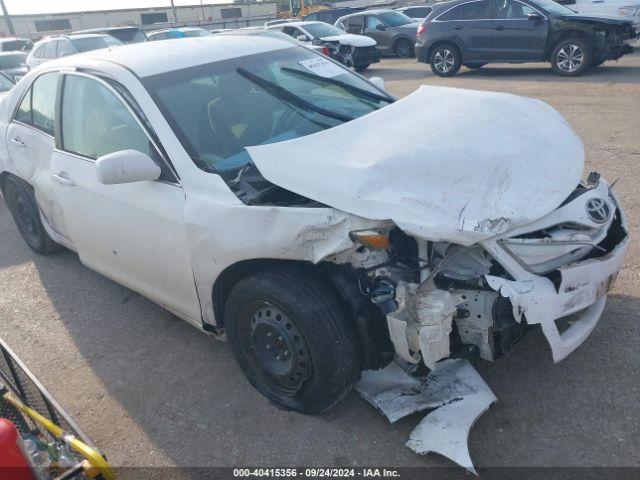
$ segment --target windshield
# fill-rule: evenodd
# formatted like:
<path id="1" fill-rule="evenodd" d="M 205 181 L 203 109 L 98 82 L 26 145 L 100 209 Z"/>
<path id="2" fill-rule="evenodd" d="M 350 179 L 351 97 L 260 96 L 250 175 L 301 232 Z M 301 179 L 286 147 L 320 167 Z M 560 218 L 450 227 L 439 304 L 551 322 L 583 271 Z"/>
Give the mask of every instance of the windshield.
<path id="1" fill-rule="evenodd" d="M 106 36 L 95 37 L 79 38 L 71 39 L 71 41 L 79 53 L 95 50 L 106 48 L 112 46 L 122 45 L 122 43 L 116 39 L 110 36 Z"/>
<path id="2" fill-rule="evenodd" d="M 322 23 L 313 24 L 304 25 L 301 27 L 306 30 L 315 38 L 322 38 L 331 36 L 342 35 L 346 33 L 338 28 L 328 24 Z"/>
<path id="3" fill-rule="evenodd" d="M 228 179 L 251 161 L 245 147 L 288 140 L 318 132 L 371 112 L 392 102 L 377 89 L 347 69 L 303 47 L 292 47 L 266 53 L 252 55 L 147 77 L 143 82 L 196 164 L 205 171 L 216 172 Z"/>
<path id="4" fill-rule="evenodd" d="M 208 36 L 212 35 L 209 31 L 202 29 L 198 29 L 196 30 L 191 30 L 183 31 L 184 35 L 189 38 L 192 37 L 197 37 Z"/>
<path id="5" fill-rule="evenodd" d="M 411 23 L 414 23 L 414 20 L 409 17 L 401 12 L 393 11 L 386 12 L 382 12 L 377 15 L 379 19 L 383 21 L 386 25 L 392 27 L 404 25 Z"/>
<path id="6" fill-rule="evenodd" d="M 0 69 L 5 69 L 18 68 L 22 67 L 26 65 L 26 61 L 27 55 L 22 53 L 15 53 L 17 54 L 4 55 L 0 55 Z"/>
<path id="7" fill-rule="evenodd" d="M 9 90 L 13 87 L 14 83 L 8 78 L 4 75 L 0 73 L 0 92 L 5 92 Z"/>
<path id="8" fill-rule="evenodd" d="M 547 12 L 553 14 L 562 15 L 575 14 L 574 11 L 564 6 L 557 3 L 553 0 L 536 0 L 532 3 L 539 6 Z"/>

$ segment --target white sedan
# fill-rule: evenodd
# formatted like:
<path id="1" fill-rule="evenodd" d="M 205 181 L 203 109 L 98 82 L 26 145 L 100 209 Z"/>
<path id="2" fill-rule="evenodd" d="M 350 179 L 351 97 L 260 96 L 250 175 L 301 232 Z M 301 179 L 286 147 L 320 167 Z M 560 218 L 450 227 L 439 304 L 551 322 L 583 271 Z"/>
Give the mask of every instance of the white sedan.
<path id="1" fill-rule="evenodd" d="M 117 47 L 52 61 L 28 73 L 0 102 L 0 187 L 23 239 L 36 252 L 49 255 L 63 246 L 77 252 L 83 264 L 148 297 L 204 331 L 229 340 L 242 370 L 257 390 L 285 407 L 308 413 L 325 411 L 345 396 L 364 370 L 384 367 L 394 356 L 430 367 L 471 344 L 486 361 L 499 357 L 524 335 L 525 325 L 540 324 L 557 362 L 579 346 L 594 327 L 604 307 L 605 296 L 620 268 L 629 242 L 624 216 L 606 181 L 593 174 L 582 183 L 583 144 L 558 113 L 542 102 L 505 94 L 426 86 L 398 102 L 377 86 L 323 55 L 280 39 L 223 35 Z M 571 316 L 571 324 L 562 329 L 559 322 Z"/>

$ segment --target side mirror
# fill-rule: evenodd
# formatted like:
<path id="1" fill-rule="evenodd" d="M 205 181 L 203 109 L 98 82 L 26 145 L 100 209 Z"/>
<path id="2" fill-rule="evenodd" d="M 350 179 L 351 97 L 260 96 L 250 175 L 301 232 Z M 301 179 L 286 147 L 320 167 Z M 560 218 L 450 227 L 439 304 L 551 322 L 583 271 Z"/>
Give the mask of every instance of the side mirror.
<path id="1" fill-rule="evenodd" d="M 527 17 L 529 21 L 538 21 L 543 19 L 544 17 L 540 14 L 536 12 L 531 12 L 533 13 L 529 13 Z"/>
<path id="2" fill-rule="evenodd" d="M 376 77 L 373 77 L 369 78 L 369 82 L 371 83 L 378 88 L 386 92 L 385 87 L 385 82 L 383 78 L 375 76 Z"/>
<path id="3" fill-rule="evenodd" d="M 308 41 L 308 37 L 305 35 L 299 35 L 296 39 L 299 41 L 303 42 L 307 42 Z"/>
<path id="4" fill-rule="evenodd" d="M 385 25 L 378 23 L 380 24 L 376 24 L 376 29 L 382 31 L 386 30 L 386 29 Z"/>
<path id="5" fill-rule="evenodd" d="M 96 162 L 96 172 L 98 180 L 103 184 L 107 185 L 133 183 L 136 182 L 157 180 L 161 174 L 161 168 L 147 155 L 135 150 L 122 150 L 98 158 Z"/>

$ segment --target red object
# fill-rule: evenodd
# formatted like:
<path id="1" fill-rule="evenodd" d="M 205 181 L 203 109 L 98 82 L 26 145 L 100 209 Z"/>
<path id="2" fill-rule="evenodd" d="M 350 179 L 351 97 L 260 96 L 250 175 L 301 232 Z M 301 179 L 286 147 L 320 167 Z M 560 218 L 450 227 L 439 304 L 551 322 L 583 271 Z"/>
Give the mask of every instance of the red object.
<path id="1" fill-rule="evenodd" d="M 418 36 L 426 31 L 426 27 L 422 24 L 418 27 L 417 32 Z"/>
<path id="2" fill-rule="evenodd" d="M 22 441 L 14 424 L 10 421 L 0 417 L 0 479 L 5 480 L 36 480 L 29 462 L 21 449 Z"/>
<path id="3" fill-rule="evenodd" d="M 322 54 L 326 55 L 324 56 L 329 56 L 330 54 L 328 47 L 323 47 L 322 50 Z"/>

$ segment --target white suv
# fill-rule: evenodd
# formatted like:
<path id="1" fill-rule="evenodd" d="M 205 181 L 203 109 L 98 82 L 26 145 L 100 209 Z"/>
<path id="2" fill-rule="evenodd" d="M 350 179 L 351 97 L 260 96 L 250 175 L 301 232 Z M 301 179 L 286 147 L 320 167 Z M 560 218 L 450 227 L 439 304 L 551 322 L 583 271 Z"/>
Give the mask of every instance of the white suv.
<path id="1" fill-rule="evenodd" d="M 577 348 L 595 326 L 604 307 L 606 294 L 622 264 L 629 241 L 624 215 L 607 182 L 594 173 L 582 183 L 583 145 L 560 115 L 543 102 L 505 94 L 426 86 L 399 101 L 349 69 L 311 50 L 276 38 L 235 35 L 197 38 L 174 42 L 129 45 L 53 61 L 26 75 L 0 105 L 0 179 L 3 196 L 25 241 L 36 252 L 49 255 L 64 246 L 77 252 L 83 264 L 143 294 L 195 326 L 220 338 L 225 334 L 246 377 L 262 393 L 285 407 L 308 413 L 325 411 L 345 396 L 364 369 L 379 369 L 396 357 L 433 369 L 439 360 L 472 347 L 487 361 L 500 356 L 522 337 L 528 325 L 541 325 L 556 362 Z"/>
<path id="2" fill-rule="evenodd" d="M 75 54 L 119 45 L 123 45 L 120 41 L 109 35 L 99 34 L 72 34 L 63 36 L 47 37 L 36 43 L 27 58 L 27 64 L 29 68 L 33 68 L 41 64 L 50 60 Z"/>

